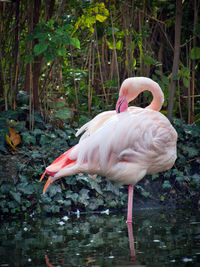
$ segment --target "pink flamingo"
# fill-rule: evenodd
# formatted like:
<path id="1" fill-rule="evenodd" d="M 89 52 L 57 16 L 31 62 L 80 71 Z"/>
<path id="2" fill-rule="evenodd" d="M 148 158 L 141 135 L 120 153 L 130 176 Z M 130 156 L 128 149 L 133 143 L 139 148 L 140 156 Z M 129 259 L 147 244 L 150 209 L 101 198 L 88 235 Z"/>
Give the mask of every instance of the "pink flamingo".
<path id="1" fill-rule="evenodd" d="M 79 143 L 67 151 L 55 160 L 51 165 L 47 167 L 40 180 L 41 181 L 46 173 L 49 177 L 43 189 L 43 195 L 51 183 L 64 176 L 73 175 L 77 173 L 97 174 L 108 177 L 111 180 L 124 184 L 129 185 L 128 200 L 127 223 L 132 223 L 133 186 L 147 174 L 153 174 L 170 169 L 173 165 L 176 159 L 176 151 L 177 133 L 167 118 L 159 112 L 162 106 L 164 99 L 163 93 L 159 85 L 149 78 L 143 77 L 127 78 L 122 84 L 120 89 L 119 96 L 116 106 L 116 111 L 110 111 L 102 112 L 79 129 L 76 135 L 78 135 L 85 131 L 80 139 Z M 145 90 L 151 91 L 153 99 L 150 105 L 145 108 L 133 107 L 128 107 L 128 103 L 134 99 Z"/>

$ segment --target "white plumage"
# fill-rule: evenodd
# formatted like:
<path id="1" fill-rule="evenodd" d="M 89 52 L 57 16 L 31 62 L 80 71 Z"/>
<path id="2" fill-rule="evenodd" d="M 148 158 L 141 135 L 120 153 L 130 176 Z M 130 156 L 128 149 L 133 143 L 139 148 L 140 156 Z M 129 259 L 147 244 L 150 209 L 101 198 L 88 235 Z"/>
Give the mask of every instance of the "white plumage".
<path id="1" fill-rule="evenodd" d="M 72 151 L 68 157 L 72 160 L 76 160 L 78 168 L 80 172 L 86 172 L 91 174 L 96 173 L 104 176 L 108 176 L 111 180 L 122 182 L 125 184 L 134 184 L 140 180 L 146 174 L 151 174 L 166 170 L 172 167 L 176 158 L 176 140 L 177 136 L 176 132 L 166 117 L 160 113 L 156 111 L 138 108 L 133 109 L 131 107 L 128 111 L 117 114 L 114 112 L 105 112 L 99 115 L 81 128 L 78 133 L 82 133 L 82 130 L 86 131 L 78 144 Z M 59 171 L 54 177 L 60 177 Z M 66 165 L 66 176 L 69 168 Z M 128 172 L 129 168 L 132 171 Z M 139 176 L 137 172 L 141 173 Z"/>

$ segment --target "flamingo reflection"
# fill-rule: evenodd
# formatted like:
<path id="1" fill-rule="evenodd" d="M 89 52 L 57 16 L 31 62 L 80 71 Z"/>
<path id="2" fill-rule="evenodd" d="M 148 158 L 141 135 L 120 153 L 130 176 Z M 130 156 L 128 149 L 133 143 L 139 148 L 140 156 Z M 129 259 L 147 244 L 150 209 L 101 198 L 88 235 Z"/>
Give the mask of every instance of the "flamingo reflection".
<path id="1" fill-rule="evenodd" d="M 134 241 L 133 230 L 132 223 L 127 223 L 128 234 L 129 242 L 130 253 L 130 257 L 132 264 L 135 260 L 136 254 L 135 255 Z M 60 265 L 55 265 L 51 263 L 48 257 L 48 255 L 45 255 L 45 261 L 47 266 L 52 267 L 61 266 L 65 263 L 65 259 L 64 254 L 62 259 L 59 264 Z M 86 263 L 86 267 L 87 266 L 97 267 L 99 265 L 89 265 L 91 264 L 96 261 L 94 257 L 89 257 L 85 259 Z M 129 266 L 131 266 L 130 264 Z"/>

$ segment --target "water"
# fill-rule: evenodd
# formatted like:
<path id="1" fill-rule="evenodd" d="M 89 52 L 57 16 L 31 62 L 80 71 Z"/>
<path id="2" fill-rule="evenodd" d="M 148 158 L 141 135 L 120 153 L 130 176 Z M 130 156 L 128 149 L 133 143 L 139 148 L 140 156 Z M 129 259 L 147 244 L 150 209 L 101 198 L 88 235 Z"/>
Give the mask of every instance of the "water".
<path id="1" fill-rule="evenodd" d="M 36 267 L 45 266 L 86 266 L 90 267 L 109 266 L 123 267 L 130 266 L 149 266 L 154 267 L 161 266 L 200 266 L 200 216 L 198 212 L 194 212 L 157 210 L 139 210 L 141 211 L 134 211 L 133 235 L 135 240 L 129 243 L 128 234 L 128 230 L 125 221 L 125 214 L 107 214 L 81 215 L 79 219 L 75 215 L 67 217 L 49 217 L 37 219 L 30 219 L 26 221 L 19 220 L 15 218 L 9 221 L 1 221 L 0 236 L 0 267 L 13 266 L 32 266 Z M 129 229 L 130 238 L 131 240 L 131 229 Z"/>

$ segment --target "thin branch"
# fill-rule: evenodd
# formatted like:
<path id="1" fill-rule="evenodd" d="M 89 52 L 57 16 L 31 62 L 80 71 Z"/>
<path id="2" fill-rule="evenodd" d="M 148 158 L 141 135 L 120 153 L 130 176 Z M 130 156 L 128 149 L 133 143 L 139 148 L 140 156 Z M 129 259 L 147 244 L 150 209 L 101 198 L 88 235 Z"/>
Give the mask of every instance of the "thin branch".
<path id="1" fill-rule="evenodd" d="M 98 57 L 99 67 L 101 82 L 104 95 L 106 103 L 107 106 L 108 104 L 108 100 L 104 85 L 104 83 L 103 76 L 101 63 L 99 50 L 98 45 L 98 40 L 96 27 L 95 27 L 96 43 L 97 57 Z"/>

